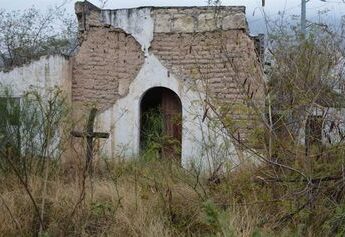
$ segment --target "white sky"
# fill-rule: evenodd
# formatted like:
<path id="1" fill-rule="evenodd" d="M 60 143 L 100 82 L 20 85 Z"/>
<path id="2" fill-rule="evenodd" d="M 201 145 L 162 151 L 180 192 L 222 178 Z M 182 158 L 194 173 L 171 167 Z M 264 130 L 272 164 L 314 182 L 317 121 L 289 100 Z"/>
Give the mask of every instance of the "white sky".
<path id="1" fill-rule="evenodd" d="M 264 10 L 268 16 L 277 17 L 279 13 L 285 10 L 287 15 L 291 16 L 293 15 L 297 17 L 300 13 L 301 0 L 266 0 L 266 7 L 261 9 L 261 0 L 223 0 L 223 5 L 243 5 L 247 7 L 247 12 L 248 20 L 252 33 L 264 32 L 262 11 Z M 345 15 L 345 3 L 341 0 L 327 0 L 327 2 L 323 2 L 320 0 L 310 0 L 307 5 L 308 13 L 308 20 L 313 21 L 318 21 L 320 18 L 319 13 L 326 11 L 328 12 L 321 15 L 321 19 L 333 22 L 339 22 L 340 16 Z M 198 6 L 207 4 L 207 0 L 108 0 L 107 7 L 112 9 L 119 8 L 128 8 L 142 6 Z M 0 8 L 8 10 L 16 10 L 28 8 L 34 6 L 43 10 L 51 6 L 58 5 L 65 1 L 67 1 L 66 8 L 70 14 L 74 12 L 74 0 L 0 0 Z M 99 5 L 99 0 L 88 0 L 96 5 Z"/>

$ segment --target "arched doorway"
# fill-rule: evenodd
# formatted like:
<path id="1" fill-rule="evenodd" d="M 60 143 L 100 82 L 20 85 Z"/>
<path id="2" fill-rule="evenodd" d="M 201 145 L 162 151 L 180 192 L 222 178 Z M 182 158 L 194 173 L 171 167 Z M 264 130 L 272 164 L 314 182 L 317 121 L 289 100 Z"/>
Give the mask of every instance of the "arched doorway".
<path id="1" fill-rule="evenodd" d="M 177 94 L 171 90 L 163 87 L 155 87 L 148 90 L 143 96 L 140 105 L 141 114 L 140 115 L 141 120 L 140 125 L 140 147 L 142 152 L 146 155 L 158 158 L 165 158 L 179 160 L 181 159 L 182 129 L 182 107 L 181 102 Z"/>

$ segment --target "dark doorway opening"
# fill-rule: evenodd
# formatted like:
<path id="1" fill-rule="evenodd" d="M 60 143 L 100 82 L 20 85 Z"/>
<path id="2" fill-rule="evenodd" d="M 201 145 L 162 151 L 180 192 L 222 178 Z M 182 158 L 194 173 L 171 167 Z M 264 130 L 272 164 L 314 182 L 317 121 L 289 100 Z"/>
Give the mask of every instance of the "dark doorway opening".
<path id="1" fill-rule="evenodd" d="M 165 158 L 179 160 L 181 159 L 182 128 L 182 106 L 179 97 L 172 90 L 162 87 L 155 87 L 148 90 L 144 95 L 141 101 L 140 108 L 141 112 L 140 135 L 140 146 L 141 150 L 145 156 L 150 156 L 147 158 Z"/>

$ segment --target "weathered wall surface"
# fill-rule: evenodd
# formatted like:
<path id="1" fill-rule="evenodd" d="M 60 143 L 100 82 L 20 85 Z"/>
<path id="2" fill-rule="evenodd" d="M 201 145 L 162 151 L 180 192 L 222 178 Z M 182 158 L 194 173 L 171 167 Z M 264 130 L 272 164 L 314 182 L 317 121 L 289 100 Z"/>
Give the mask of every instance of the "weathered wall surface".
<path id="1" fill-rule="evenodd" d="M 34 61 L 29 64 L 18 67 L 6 73 L 0 71 L 0 96 L 9 96 L 19 98 L 23 97 L 28 92 L 37 92 L 42 98 L 43 102 L 47 102 L 48 98 L 52 91 L 58 88 L 63 91 L 63 96 L 66 96 L 65 101 L 67 103 L 71 103 L 72 69 L 70 61 L 63 56 L 56 55 L 54 56 L 45 56 L 36 61 Z M 29 151 L 34 152 L 34 148 L 43 147 L 44 140 L 42 135 L 43 131 L 34 126 L 39 132 L 36 134 L 24 135 L 29 131 L 27 126 L 23 124 L 24 134 L 20 132 L 20 140 L 23 151 L 26 149 L 26 145 L 30 145 Z M 49 155 L 60 157 L 62 151 L 60 150 L 60 141 L 66 134 L 58 132 L 49 145 Z M 64 156 L 67 156 L 67 151 L 65 149 Z M 25 111 L 31 108 L 21 108 Z M 9 94 L 5 91 L 9 88 Z M 28 139 L 34 139 L 32 140 L 28 141 Z M 0 114 L 0 119 L 2 119 Z"/>
<path id="2" fill-rule="evenodd" d="M 64 91 L 67 96 L 71 96 L 71 79 L 72 75 L 69 60 L 62 56 L 57 55 L 55 56 L 51 56 L 41 57 L 40 60 L 28 64 L 21 67 L 15 68 L 9 72 L 0 72 L 0 81 L 1 85 L 5 87 L 9 87 L 14 97 L 21 97 L 25 92 L 35 90 L 43 95 L 50 89 L 54 87 L 58 87 Z"/>
<path id="3" fill-rule="evenodd" d="M 298 131 L 298 142 L 301 144 L 306 145 L 307 128 L 306 130 L 308 117 L 310 118 L 314 118 L 318 117 L 322 123 L 321 135 L 322 141 L 321 139 L 322 144 L 327 145 L 337 145 L 344 142 L 345 126 L 345 108 L 339 108 L 325 107 L 317 105 L 310 109 L 309 116 L 301 117 L 300 122 L 301 120 L 301 125 Z"/>
<path id="4" fill-rule="evenodd" d="M 174 7 L 168 8 L 152 8 L 152 16 L 154 19 L 154 33 L 188 33 L 205 32 L 218 30 L 247 29 L 247 26 L 244 7 L 225 7 L 184 7 L 178 8 Z"/>
<path id="5" fill-rule="evenodd" d="M 168 69 L 180 78 L 186 80 L 191 79 L 195 81 L 199 81 L 203 86 L 203 90 L 209 95 L 208 99 L 214 103 L 226 103 L 230 105 L 240 104 L 245 105 L 250 96 L 256 102 L 262 102 L 263 97 L 262 76 L 261 68 L 255 51 L 255 47 L 253 42 L 243 30 L 228 30 L 226 31 L 218 31 L 198 33 L 182 33 L 178 34 L 162 33 L 155 33 L 154 39 L 152 43 L 152 51 Z M 232 117 L 237 121 L 253 120 L 245 110 L 238 110 L 236 111 L 230 111 Z M 252 129 L 253 123 L 237 123 L 242 125 L 237 130 L 243 138 L 247 129 Z"/>
<path id="6" fill-rule="evenodd" d="M 120 98 L 128 93 L 129 85 L 135 78 L 144 61 L 144 55 L 141 50 L 141 46 L 137 43 L 133 37 L 118 29 L 114 29 L 110 27 L 92 27 L 88 32 L 77 55 L 75 56 L 73 66 L 73 101 L 96 106 L 99 110 L 104 110 L 108 108 Z"/>
<path id="7" fill-rule="evenodd" d="M 324 119 L 323 129 L 322 134 L 322 140 L 323 144 L 331 145 L 329 144 L 336 145 L 342 143 L 343 143 L 344 139 L 345 129 L 345 109 L 343 108 L 324 108 L 318 111 L 314 111 L 314 115 L 318 115 L 323 117 Z"/>
<path id="8" fill-rule="evenodd" d="M 136 156 L 139 152 L 140 102 L 143 94 L 152 87 L 162 86 L 170 89 L 180 96 L 183 108 L 182 161 L 185 165 L 193 157 L 204 157 L 208 154 L 203 145 L 211 140 L 223 145 L 227 142 L 221 138 L 216 138 L 206 129 L 207 125 L 203 120 L 206 108 L 204 100 L 209 98 L 224 103 L 232 102 L 246 105 L 245 99 L 249 96 L 259 103 L 263 103 L 263 83 L 260 63 L 256 54 L 254 43 L 248 34 L 244 7 L 224 7 L 220 8 L 204 7 L 176 8 L 160 8 L 146 7 L 134 9 L 100 10 L 86 2 L 77 4 L 76 8 L 82 40 L 80 50 L 75 59 L 73 74 L 73 99 L 75 105 L 88 104 L 95 105 L 102 110 L 98 117 L 98 129 L 109 131 L 111 136 L 106 145 L 107 155 L 115 155 Z M 247 121 L 251 119 L 248 113 L 232 111 L 233 116 L 239 120 Z M 230 154 L 235 150 L 229 146 Z M 243 126 L 242 131 L 251 127 Z"/>
<path id="9" fill-rule="evenodd" d="M 130 86 L 129 92 L 127 96 L 118 100 L 118 102 L 111 108 L 100 114 L 97 120 L 97 129 L 101 131 L 106 131 L 110 132 L 111 136 L 110 140 L 105 144 L 104 149 L 105 154 L 114 157 L 122 156 L 123 157 L 136 157 L 139 151 L 140 121 L 140 104 L 142 96 L 149 89 L 155 87 L 163 87 L 168 88 L 176 93 L 181 100 L 182 106 L 183 127 L 182 132 L 182 164 L 187 167 L 192 160 L 205 167 L 207 161 L 200 158 L 206 157 L 208 150 L 204 143 L 210 144 L 210 142 L 214 142 L 213 151 L 219 149 L 226 150 L 231 157 L 234 157 L 236 153 L 234 147 L 225 139 L 220 135 L 219 131 L 211 134 L 207 127 L 207 123 L 202 121 L 203 111 L 204 113 L 203 94 L 192 90 L 190 86 L 186 83 L 182 83 L 173 74 L 169 74 L 168 71 L 154 55 L 149 55 L 146 60 L 137 77 Z M 218 138 L 218 143 L 214 141 Z"/>
<path id="10" fill-rule="evenodd" d="M 168 34 L 164 33 L 156 33 L 152 45 L 152 52 L 174 73 L 180 76 L 181 79 L 190 79 L 204 81 L 210 91 L 216 98 L 227 100 L 241 100 L 245 95 L 246 90 L 242 90 L 245 79 L 260 80 L 261 72 L 256 57 L 253 43 L 243 31 L 239 30 L 222 31 L 199 33 Z"/>

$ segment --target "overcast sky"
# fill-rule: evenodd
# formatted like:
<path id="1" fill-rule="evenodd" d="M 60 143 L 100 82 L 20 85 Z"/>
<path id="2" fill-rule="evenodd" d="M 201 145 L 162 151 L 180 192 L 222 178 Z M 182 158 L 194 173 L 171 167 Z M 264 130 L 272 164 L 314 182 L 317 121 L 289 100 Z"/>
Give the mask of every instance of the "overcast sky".
<path id="1" fill-rule="evenodd" d="M 268 16 L 272 18 L 277 17 L 279 13 L 285 10 L 286 15 L 299 17 L 300 13 L 301 0 L 266 0 L 266 7 L 261 8 L 261 0 L 223 0 L 223 5 L 243 5 L 247 7 L 247 12 L 248 20 L 252 33 L 257 33 L 264 31 L 262 11 L 264 10 Z M 320 0 L 310 0 L 307 5 L 308 11 L 308 20 L 313 21 L 326 20 L 333 22 L 339 22 L 341 16 L 345 14 L 345 3 L 341 2 L 344 0 L 328 0 L 324 2 Z M 128 8 L 142 6 L 193 6 L 206 5 L 208 0 L 108 0 L 106 8 L 116 9 L 117 8 Z M 34 6 L 43 10 L 51 6 L 57 5 L 61 4 L 64 0 L 0 0 L 0 8 L 8 10 L 18 10 L 28 8 Z M 74 12 L 74 4 L 75 0 L 67 0 L 66 8 L 70 14 Z M 98 0 L 89 0 L 96 5 L 100 5 Z"/>

